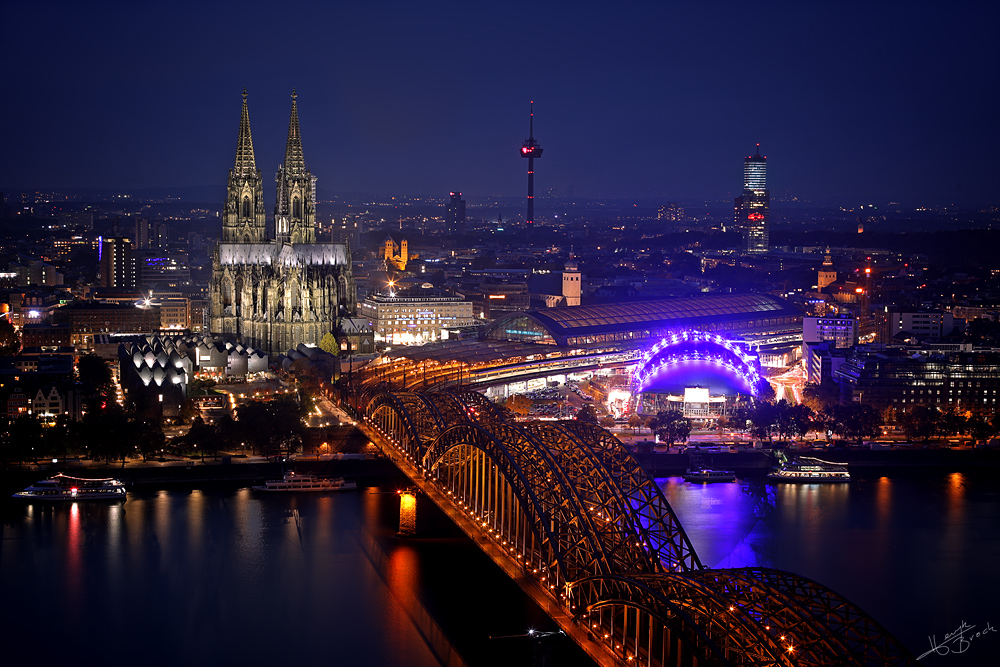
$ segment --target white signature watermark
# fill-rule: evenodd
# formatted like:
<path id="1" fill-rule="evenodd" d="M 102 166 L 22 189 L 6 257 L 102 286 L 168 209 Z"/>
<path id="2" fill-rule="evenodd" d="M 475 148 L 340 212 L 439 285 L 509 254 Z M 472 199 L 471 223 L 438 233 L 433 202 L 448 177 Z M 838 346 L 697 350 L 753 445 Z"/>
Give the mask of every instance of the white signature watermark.
<path id="1" fill-rule="evenodd" d="M 937 641 L 936 635 L 928 636 L 931 649 L 919 656 L 918 660 L 932 654 L 940 655 L 961 654 L 967 651 L 975 640 L 985 635 L 998 632 L 988 621 L 984 628 L 977 630 L 977 626 L 968 624 L 963 620 L 961 624 L 955 631 L 945 634 L 941 642 Z"/>

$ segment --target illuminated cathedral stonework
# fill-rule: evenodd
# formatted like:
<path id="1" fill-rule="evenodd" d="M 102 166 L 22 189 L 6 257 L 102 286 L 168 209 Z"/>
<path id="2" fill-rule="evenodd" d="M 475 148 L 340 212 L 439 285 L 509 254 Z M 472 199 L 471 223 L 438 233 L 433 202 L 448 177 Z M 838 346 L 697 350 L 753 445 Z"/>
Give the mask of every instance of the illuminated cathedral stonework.
<path id="1" fill-rule="evenodd" d="M 354 313 L 355 291 L 349 247 L 343 243 L 316 243 L 316 179 L 305 167 L 294 91 L 284 162 L 277 173 L 277 194 L 274 212 L 274 238 L 267 238 L 261 171 L 256 167 L 245 90 L 235 164 L 229 174 L 221 237 L 213 255 L 213 273 L 210 289 L 210 330 L 263 350 L 274 357 L 302 343 L 318 345 L 324 335 L 336 329 L 339 319 Z"/>

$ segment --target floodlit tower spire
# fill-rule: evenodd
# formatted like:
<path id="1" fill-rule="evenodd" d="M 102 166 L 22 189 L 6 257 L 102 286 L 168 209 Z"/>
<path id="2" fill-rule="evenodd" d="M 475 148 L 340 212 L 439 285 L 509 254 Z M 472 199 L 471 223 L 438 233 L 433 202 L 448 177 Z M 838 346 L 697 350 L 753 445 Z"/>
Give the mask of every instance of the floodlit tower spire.
<path id="1" fill-rule="evenodd" d="M 297 92 L 293 89 L 292 96 L 292 104 L 289 125 L 284 164 L 285 170 L 290 173 L 301 173 L 305 172 L 305 166 L 301 140 L 297 107 Z"/>
<path id="2" fill-rule="evenodd" d="M 529 137 L 524 141 L 520 150 L 522 158 L 528 158 L 528 183 L 527 206 L 527 215 L 526 222 L 529 229 L 533 227 L 534 217 L 534 183 L 533 185 L 534 173 L 533 162 L 535 158 L 541 158 L 543 150 L 533 136 L 533 101 L 530 102 L 529 125 Z"/>
<path id="3" fill-rule="evenodd" d="M 229 172 L 226 204 L 223 214 L 222 243 L 259 243 L 265 239 L 265 210 L 263 206 L 263 183 L 260 170 L 256 166 L 248 112 L 247 91 L 244 87 L 236 155 L 233 168 Z"/>
<path id="4" fill-rule="evenodd" d="M 244 87 L 242 95 L 243 99 L 242 109 L 234 171 L 238 175 L 243 177 L 255 175 L 256 171 L 255 158 L 249 119 L 246 88 Z"/>
<path id="5" fill-rule="evenodd" d="M 277 192 L 275 211 L 275 237 L 279 242 L 295 244 L 302 243 L 316 243 L 315 215 L 316 201 L 315 179 L 306 168 L 304 160 L 297 107 L 297 94 L 293 88 L 291 111 L 285 157 L 276 176 Z"/>

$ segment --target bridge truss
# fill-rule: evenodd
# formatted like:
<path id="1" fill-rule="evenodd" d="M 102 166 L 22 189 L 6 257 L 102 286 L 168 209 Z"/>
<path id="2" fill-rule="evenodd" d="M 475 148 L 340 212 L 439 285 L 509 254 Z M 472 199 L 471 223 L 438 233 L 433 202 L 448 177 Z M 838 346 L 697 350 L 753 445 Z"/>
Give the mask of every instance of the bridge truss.
<path id="1" fill-rule="evenodd" d="M 661 666 L 672 665 L 916 665 L 913 655 L 871 617 L 829 588 L 794 574 L 766 568 L 705 569 L 659 488 L 612 435 L 600 427 L 577 422 L 515 422 L 504 409 L 471 392 L 384 393 L 373 396 L 365 410 L 365 425 L 475 524 L 477 530 L 519 568 L 519 574 L 565 611 L 575 627 L 604 648 L 604 664 Z"/>

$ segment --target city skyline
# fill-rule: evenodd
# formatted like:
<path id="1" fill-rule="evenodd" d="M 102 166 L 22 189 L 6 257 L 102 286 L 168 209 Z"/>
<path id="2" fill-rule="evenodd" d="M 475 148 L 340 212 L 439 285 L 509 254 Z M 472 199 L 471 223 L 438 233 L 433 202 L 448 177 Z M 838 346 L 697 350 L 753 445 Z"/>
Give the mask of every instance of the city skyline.
<path id="1" fill-rule="evenodd" d="M 285 662 L 292 636 L 297 659 L 384 667 L 715 664 L 720 661 L 822 665 L 910 665 L 950 650 L 949 667 L 988 664 L 990 620 L 999 583 L 991 519 L 1000 512 L 1000 224 L 996 133 L 993 10 L 916 5 L 718 4 L 690 8 L 649 2 L 371 3 L 80 6 L 55 0 L 42 10 L 18 5 L 6 12 L 7 104 L 2 107 L 0 323 L 0 580 L 10 592 L 0 620 L 14 635 L 5 657 L 80 662 L 79 646 L 165 665 Z"/>
<path id="2" fill-rule="evenodd" d="M 374 6 L 293 7 L 276 13 L 251 3 L 238 13 L 222 6 L 154 17 L 152 7 L 121 12 L 65 5 L 54 13 L 27 6 L 13 7 L 9 22 L 7 99 L 19 100 L 0 111 L 7 157 L 0 166 L 1 188 L 122 188 L 225 186 L 218 176 L 231 160 L 232 118 L 245 85 L 261 140 L 256 149 L 265 173 L 279 164 L 287 96 L 296 87 L 311 148 L 308 168 L 323 175 L 326 192 L 431 195 L 460 190 L 470 197 L 522 195 L 524 170 L 509 148 L 524 140 L 524 106 L 535 100 L 539 133 L 549 151 L 535 187 L 588 198 L 637 197 L 719 201 L 739 195 L 739 172 L 734 160 L 760 143 L 771 157 L 771 189 L 814 201 L 896 201 L 912 205 L 993 205 L 1000 168 L 991 157 L 1000 146 L 991 115 L 997 101 L 996 45 L 988 30 L 997 9 L 964 4 L 933 12 L 926 6 L 891 4 L 835 14 L 823 8 L 780 3 L 755 12 L 669 7 L 640 2 L 612 11 L 597 3 L 508 4 L 487 8 L 445 3 L 416 7 L 390 2 Z M 292 61 L 256 40 L 294 40 Z"/>

